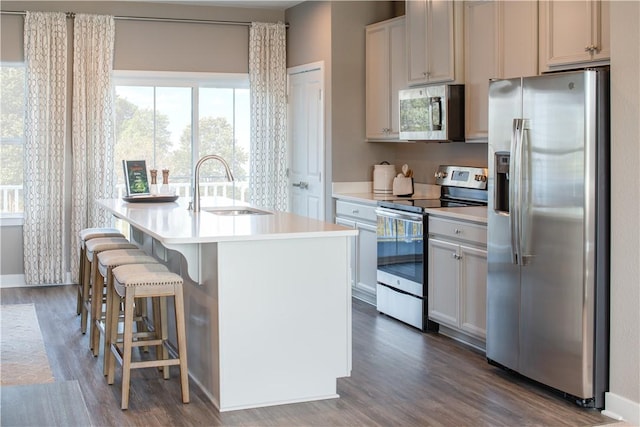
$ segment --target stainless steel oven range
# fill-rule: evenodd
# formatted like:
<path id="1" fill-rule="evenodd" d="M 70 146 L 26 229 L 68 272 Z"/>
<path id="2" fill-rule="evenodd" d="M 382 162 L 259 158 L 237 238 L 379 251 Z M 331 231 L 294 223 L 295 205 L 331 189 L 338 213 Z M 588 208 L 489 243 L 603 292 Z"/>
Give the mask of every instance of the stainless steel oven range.
<path id="1" fill-rule="evenodd" d="M 425 238 L 428 234 L 425 208 L 474 206 L 487 206 L 487 168 L 453 166 L 440 166 L 435 174 L 437 184 L 441 186 L 441 197 L 437 199 L 418 199 L 410 197 L 392 201 L 380 201 L 376 210 L 377 218 L 377 307 L 378 311 L 422 330 L 437 330 L 437 324 L 427 319 L 427 292 L 425 279 L 427 274 L 425 247 Z"/>

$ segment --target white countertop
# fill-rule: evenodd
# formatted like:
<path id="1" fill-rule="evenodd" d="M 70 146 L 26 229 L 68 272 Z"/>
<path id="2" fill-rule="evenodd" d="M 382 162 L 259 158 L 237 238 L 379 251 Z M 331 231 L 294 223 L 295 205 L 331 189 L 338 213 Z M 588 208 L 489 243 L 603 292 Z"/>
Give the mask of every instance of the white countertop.
<path id="1" fill-rule="evenodd" d="M 204 243 L 246 240 L 265 240 L 341 236 L 357 236 L 357 230 L 284 212 L 274 212 L 268 215 L 241 215 L 237 216 L 217 215 L 203 210 L 198 213 L 187 210 L 189 199 L 180 198 L 174 203 L 129 203 L 119 199 L 100 199 L 97 203 L 119 218 L 166 244 L 195 243 Z M 233 202 L 223 198 L 202 198 L 201 205 L 203 209 L 210 207 L 247 206 L 240 202 Z"/>
<path id="2" fill-rule="evenodd" d="M 468 206 L 470 207 L 454 207 L 428 208 L 424 211 L 429 215 L 441 217 L 482 223 L 487 225 L 487 207 L 474 206 L 474 207 Z"/>

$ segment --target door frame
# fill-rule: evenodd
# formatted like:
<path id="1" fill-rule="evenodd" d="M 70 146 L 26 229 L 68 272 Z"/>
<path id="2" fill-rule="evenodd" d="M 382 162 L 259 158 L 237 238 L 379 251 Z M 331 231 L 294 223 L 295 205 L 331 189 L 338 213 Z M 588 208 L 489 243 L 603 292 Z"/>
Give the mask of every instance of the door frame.
<path id="1" fill-rule="evenodd" d="M 327 163 L 326 124 L 325 115 L 326 111 L 325 72 L 325 68 L 324 61 L 318 61 L 287 68 L 287 145 L 288 165 L 291 166 L 291 149 L 293 142 L 291 136 L 292 122 L 294 118 L 289 101 L 290 87 L 290 75 L 299 74 L 319 70 L 320 72 L 320 88 L 321 92 L 320 109 L 321 114 L 318 128 L 321 133 L 319 140 L 321 144 L 321 171 L 320 188 L 322 188 L 321 199 L 321 220 L 326 220 L 327 216 L 327 200 L 329 200 L 327 186 Z M 289 166 L 287 169 L 287 177 L 289 177 Z"/>

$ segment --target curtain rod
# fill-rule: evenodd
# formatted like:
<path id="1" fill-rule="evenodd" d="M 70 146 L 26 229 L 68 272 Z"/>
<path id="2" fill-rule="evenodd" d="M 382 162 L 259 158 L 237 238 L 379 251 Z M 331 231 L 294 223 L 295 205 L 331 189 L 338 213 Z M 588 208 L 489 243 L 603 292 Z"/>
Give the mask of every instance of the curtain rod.
<path id="1" fill-rule="evenodd" d="M 183 23 L 206 24 L 226 25 L 247 26 L 251 26 L 252 22 L 240 21 L 207 20 L 203 19 L 175 18 L 145 17 L 132 16 L 114 16 L 114 19 L 119 20 L 144 21 L 161 22 Z M 26 15 L 26 11 L 3 11 L 0 13 L 11 15 Z M 73 19 L 75 16 L 75 12 L 66 12 L 67 18 Z M 285 24 L 285 28 L 289 28 L 289 24 Z"/>

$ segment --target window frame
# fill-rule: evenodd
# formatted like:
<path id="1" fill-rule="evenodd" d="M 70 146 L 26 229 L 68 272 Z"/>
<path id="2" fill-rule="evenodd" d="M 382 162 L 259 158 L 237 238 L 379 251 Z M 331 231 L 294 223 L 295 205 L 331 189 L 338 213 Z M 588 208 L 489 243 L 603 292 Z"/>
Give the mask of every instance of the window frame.
<path id="1" fill-rule="evenodd" d="M 23 133 L 21 137 L 13 138 L 4 138 L 0 134 L 0 145 L 21 145 L 24 147 L 25 140 L 24 129 L 24 118 L 26 111 L 26 91 L 27 87 L 26 70 L 26 63 L 18 61 L 0 61 L 0 68 L 9 67 L 19 68 L 23 69 L 24 77 L 23 96 L 24 94 L 23 105 Z M 24 222 L 24 211 L 9 213 L 0 212 L 0 227 L 9 226 L 22 226 Z M 24 196 L 24 176 L 23 178 L 23 198 Z"/>
<path id="2" fill-rule="evenodd" d="M 116 86 L 164 87 L 188 87 L 192 88 L 191 145 L 191 164 L 192 172 L 198 160 L 200 138 L 199 137 L 199 128 L 194 121 L 199 120 L 199 91 L 193 89 L 208 88 L 250 89 L 249 73 L 243 73 L 188 72 L 170 71 L 112 70 L 112 88 L 115 100 Z"/>

